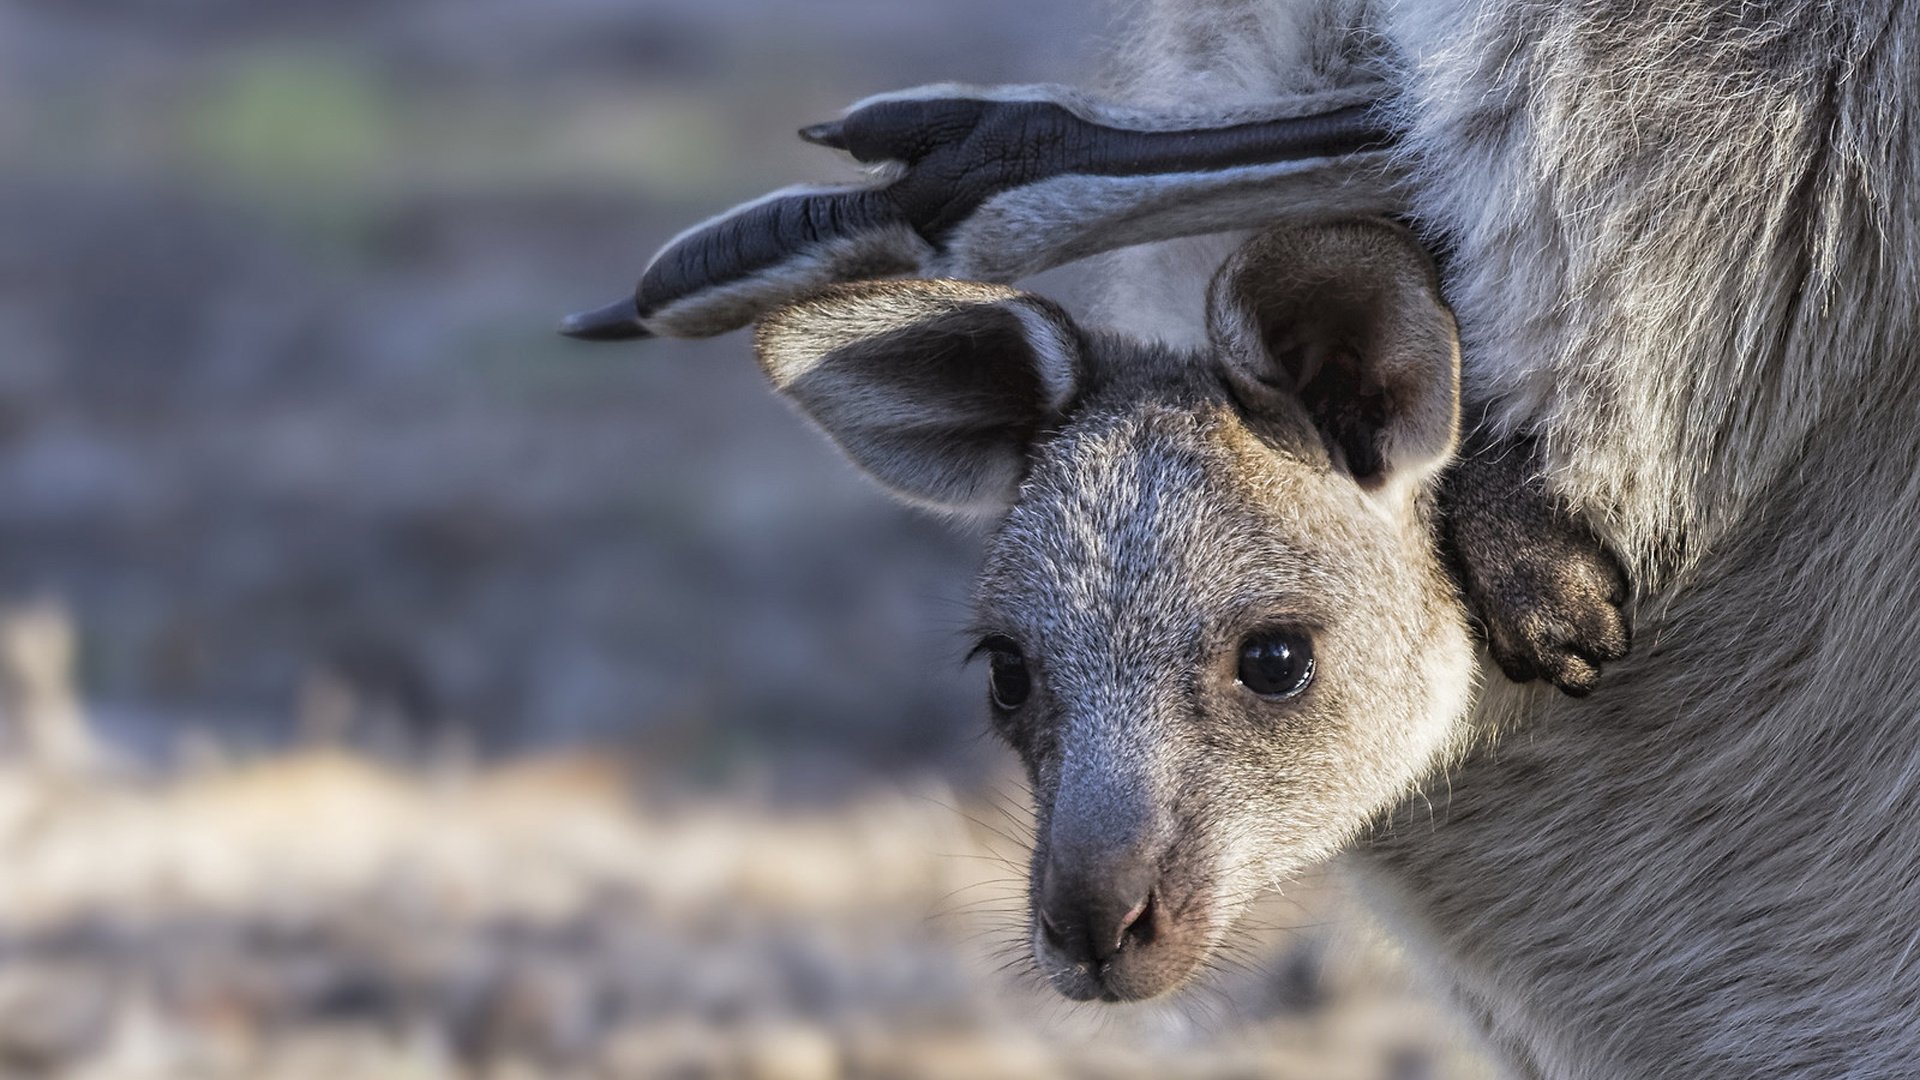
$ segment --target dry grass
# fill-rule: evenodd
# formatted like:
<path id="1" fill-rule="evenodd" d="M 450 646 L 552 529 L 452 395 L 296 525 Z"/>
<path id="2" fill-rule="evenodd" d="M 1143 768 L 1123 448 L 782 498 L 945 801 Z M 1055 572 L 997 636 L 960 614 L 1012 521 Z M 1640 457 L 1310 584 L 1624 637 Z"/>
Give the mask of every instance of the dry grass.
<path id="1" fill-rule="evenodd" d="M 1109 1010 L 1070 1007 L 1024 979 L 1018 951 L 1018 817 L 937 791 L 868 793 L 831 809 L 796 811 L 746 799 L 693 798 L 649 790 L 620 769 L 580 758 L 546 760 L 458 778 L 410 776 L 339 755 L 304 755 L 150 785 L 0 775 L 0 1076 L 243 1078 L 532 1077 L 950 1078 L 1155 1077 L 1448 1078 L 1484 1075 L 1435 1008 L 1410 991 L 1394 960 L 1346 913 L 1334 887 L 1315 883 L 1258 914 L 1266 924 L 1207 987 L 1170 1006 Z"/>

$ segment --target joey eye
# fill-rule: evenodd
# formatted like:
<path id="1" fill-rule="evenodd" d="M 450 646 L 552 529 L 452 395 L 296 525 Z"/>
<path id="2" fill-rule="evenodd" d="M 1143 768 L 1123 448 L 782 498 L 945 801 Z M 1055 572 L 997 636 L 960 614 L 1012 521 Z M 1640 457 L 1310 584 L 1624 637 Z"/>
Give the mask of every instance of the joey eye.
<path id="1" fill-rule="evenodd" d="M 1293 629 L 1260 631 L 1246 638 L 1240 646 L 1237 669 L 1237 680 L 1249 690 L 1263 697 L 1284 698 L 1293 696 L 1304 690 L 1311 681 L 1315 670 L 1311 638 L 1305 631 Z"/>
<path id="2" fill-rule="evenodd" d="M 985 639 L 980 648 L 989 654 L 989 695 L 994 706 L 1004 712 L 1014 711 L 1026 702 L 1031 693 L 1032 681 L 1024 656 L 1017 643 L 1006 637 L 996 635 Z"/>

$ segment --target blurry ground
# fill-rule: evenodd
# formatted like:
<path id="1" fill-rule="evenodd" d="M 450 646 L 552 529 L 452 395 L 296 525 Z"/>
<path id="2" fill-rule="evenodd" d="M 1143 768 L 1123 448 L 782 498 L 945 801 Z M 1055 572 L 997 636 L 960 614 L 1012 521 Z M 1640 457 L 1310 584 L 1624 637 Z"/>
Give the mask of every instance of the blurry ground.
<path id="1" fill-rule="evenodd" d="M 686 224 L 780 184 L 845 175 L 791 132 L 868 93 L 927 81 L 1071 80 L 1093 63 L 1108 26 L 1103 3 L 1055 0 L 0 0 L 0 758 L 106 759 L 105 771 L 0 774 L 0 1076 L 1224 1076 L 1417 1078 L 1471 1075 L 1449 1032 L 1326 885 L 1303 890 L 1266 917 L 1283 926 L 1181 1011 L 1075 1012 L 998 974 L 1020 846 L 992 794 L 1009 763 L 982 733 L 980 673 L 959 664 L 972 539 L 886 503 L 765 392 L 741 339 L 592 348 L 555 337 L 556 318 L 625 291 L 654 247 Z M 357 757 L 284 749 L 341 742 L 394 761 L 486 760 L 480 772 L 390 771 Z M 56 732 L 84 712 L 96 745 L 64 744 Z"/>
<path id="2" fill-rule="evenodd" d="M 255 1080 L 472 1076 L 511 1077 L 976 1080 L 1262 1077 L 1271 1080 L 1445 1080 L 1483 1075 L 1447 1039 L 1447 1028 L 1328 890 L 1310 885 L 1257 913 L 1246 947 L 1202 990 L 1171 1007 L 1073 1008 L 1004 966 L 1019 927 L 1008 884 L 1018 818 L 940 788 L 859 794 L 828 811 L 772 813 L 761 800 L 655 799 L 620 770 L 580 759 L 531 762 L 480 777 L 410 780 L 343 756 L 308 755 L 156 786 L 98 788 L 0 776 L 0 1075 Z"/>

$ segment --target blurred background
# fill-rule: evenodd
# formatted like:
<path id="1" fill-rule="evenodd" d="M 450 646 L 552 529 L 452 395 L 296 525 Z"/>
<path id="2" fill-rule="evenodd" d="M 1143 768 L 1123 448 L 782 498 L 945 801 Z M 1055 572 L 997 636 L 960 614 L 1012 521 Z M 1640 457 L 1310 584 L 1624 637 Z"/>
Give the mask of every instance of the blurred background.
<path id="1" fill-rule="evenodd" d="M 778 185 L 847 176 L 836 158 L 791 136 L 865 94 L 929 81 L 1076 81 L 1120 30 L 1098 0 L 334 0 L 0 0 L 0 1077 L 1243 1077 L 1421 1080 L 1485 1075 L 1450 1021 L 1331 881 L 1309 881 L 1258 911 L 1223 969 L 1177 1002 L 1121 1010 L 1068 1007 L 1026 975 L 1022 937 L 1026 804 L 1011 757 L 985 736 L 980 672 L 964 669 L 966 596 L 978 539 L 886 503 L 764 390 L 743 338 L 592 347 L 554 336 L 558 316 L 620 295 L 656 246 L 683 226 Z M 1071 272 L 1046 283 L 1073 302 Z"/>

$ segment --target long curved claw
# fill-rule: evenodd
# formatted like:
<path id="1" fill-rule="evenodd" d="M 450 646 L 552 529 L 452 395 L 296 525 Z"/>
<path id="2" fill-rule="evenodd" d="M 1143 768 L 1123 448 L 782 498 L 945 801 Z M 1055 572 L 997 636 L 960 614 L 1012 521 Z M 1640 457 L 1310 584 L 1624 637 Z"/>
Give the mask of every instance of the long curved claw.
<path id="1" fill-rule="evenodd" d="M 640 318 L 634 298 L 629 295 L 601 307 L 565 316 L 559 327 L 559 333 L 577 340 L 592 341 L 612 341 L 642 339 L 652 336 Z"/>
<path id="2" fill-rule="evenodd" d="M 801 138 L 883 167 L 869 186 L 784 189 L 681 233 L 654 258 L 640 280 L 630 312 L 615 305 L 569 318 L 561 332 L 588 340 L 709 336 L 742 326 L 774 307 L 835 281 L 909 273 L 1007 281 L 1106 250 L 1136 243 L 1254 225 L 1295 212 L 1389 212 L 1398 208 L 1397 184 L 1384 162 L 1395 134 L 1378 119 L 1378 88 L 1362 87 L 1311 95 L 1262 109 L 1206 117 L 1119 110 L 1058 87 L 974 88 L 942 86 L 869 99 L 838 120 L 801 129 Z"/>
<path id="3" fill-rule="evenodd" d="M 811 144 L 842 151 L 847 149 L 844 133 L 844 121 L 832 121 L 801 128 L 797 134 L 800 139 Z"/>

